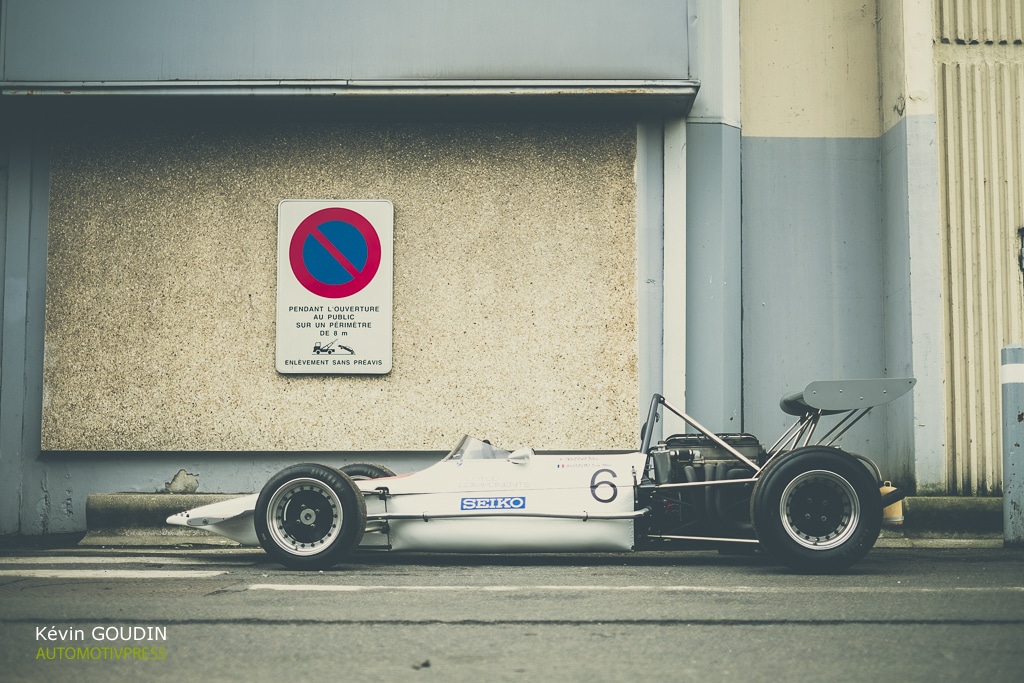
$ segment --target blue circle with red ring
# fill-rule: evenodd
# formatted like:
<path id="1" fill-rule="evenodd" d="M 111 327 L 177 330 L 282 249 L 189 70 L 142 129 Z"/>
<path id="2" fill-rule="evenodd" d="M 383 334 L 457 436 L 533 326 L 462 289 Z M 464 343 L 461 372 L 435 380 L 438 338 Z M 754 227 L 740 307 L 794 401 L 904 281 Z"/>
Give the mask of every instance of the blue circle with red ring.
<path id="1" fill-rule="evenodd" d="M 371 282 L 379 269 L 382 252 L 380 238 L 370 222 L 356 211 L 339 207 L 330 207 L 314 212 L 301 221 L 293 234 L 289 247 L 289 262 L 296 279 L 309 292 L 325 298 L 343 298 L 358 293 Z"/>

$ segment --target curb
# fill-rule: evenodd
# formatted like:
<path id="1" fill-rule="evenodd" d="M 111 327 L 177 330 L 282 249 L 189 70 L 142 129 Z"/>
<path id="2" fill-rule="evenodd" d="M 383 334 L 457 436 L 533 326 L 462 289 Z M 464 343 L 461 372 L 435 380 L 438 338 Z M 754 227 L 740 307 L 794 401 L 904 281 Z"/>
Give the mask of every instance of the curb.
<path id="1" fill-rule="evenodd" d="M 235 542 L 207 531 L 168 525 L 165 520 L 170 515 L 200 506 L 233 498 L 243 494 L 114 493 L 89 495 L 86 506 L 87 533 L 78 545 L 116 547 L 197 545 L 219 547 L 238 546 Z M 879 547 L 935 547 L 936 543 L 958 546 L 980 543 L 986 547 L 1002 546 L 1003 520 L 1002 497 L 981 497 L 921 496 L 904 499 L 905 521 L 902 526 L 884 528 L 879 540 Z"/>
<path id="2" fill-rule="evenodd" d="M 183 511 L 237 497 L 244 494 L 228 494 L 117 493 L 113 494 L 92 494 L 87 497 L 86 508 L 87 533 L 77 545 L 116 547 L 199 545 L 221 547 L 239 546 L 236 542 L 204 530 L 168 525 L 165 518 Z"/>
<path id="3" fill-rule="evenodd" d="M 977 497 L 923 496 L 921 497 L 909 497 L 904 501 L 905 515 L 904 531 L 908 534 L 983 535 L 998 534 L 1001 538 L 1003 531 L 1003 501 L 1001 497 Z"/>

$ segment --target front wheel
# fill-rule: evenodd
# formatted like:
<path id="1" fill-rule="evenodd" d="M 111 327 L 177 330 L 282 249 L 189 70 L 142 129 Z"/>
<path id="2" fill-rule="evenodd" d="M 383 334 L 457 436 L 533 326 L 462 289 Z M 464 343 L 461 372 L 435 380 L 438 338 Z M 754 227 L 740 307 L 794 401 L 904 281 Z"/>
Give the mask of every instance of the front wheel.
<path id="1" fill-rule="evenodd" d="M 878 485 L 862 464 L 840 450 L 826 447 L 809 447 L 794 451 L 769 464 L 760 475 L 751 499 L 751 518 L 759 541 L 766 551 L 777 560 L 797 571 L 829 573 L 845 570 L 861 559 L 873 546 L 881 529 L 882 509 Z"/>
<path id="2" fill-rule="evenodd" d="M 369 480 L 381 478 L 388 478 L 396 476 L 394 472 L 388 468 L 374 463 L 353 463 L 341 467 L 340 470 L 354 480 Z"/>
<path id="3" fill-rule="evenodd" d="M 261 490 L 254 512 L 254 521 L 258 539 L 265 551 L 281 564 L 293 569 L 326 569 L 336 564 L 360 542 L 366 523 L 365 501 L 362 494 L 349 476 L 335 469 L 315 464 L 300 464 L 286 468 L 272 477 Z"/>

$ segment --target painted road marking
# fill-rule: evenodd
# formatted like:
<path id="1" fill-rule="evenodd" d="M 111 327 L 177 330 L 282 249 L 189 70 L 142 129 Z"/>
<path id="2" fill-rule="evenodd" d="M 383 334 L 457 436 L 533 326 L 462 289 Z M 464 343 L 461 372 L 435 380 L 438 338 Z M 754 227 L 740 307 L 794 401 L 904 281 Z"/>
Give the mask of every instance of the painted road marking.
<path id="1" fill-rule="evenodd" d="M 198 565 L 211 563 L 210 561 L 198 558 L 171 558 L 155 556 L 111 557 L 85 557 L 63 556 L 37 557 L 10 557 L 0 559 L 0 567 L 8 565 L 36 565 L 81 564 L 115 564 L 119 565 L 130 564 Z"/>
<path id="2" fill-rule="evenodd" d="M 866 594 L 885 593 L 889 594 L 940 593 L 956 592 L 969 593 L 1024 592 L 1024 586 L 978 587 L 948 587 L 922 588 L 906 586 L 870 587 L 819 587 L 797 586 L 787 587 L 767 586 L 729 586 L 723 587 L 680 585 L 659 586 L 655 585 L 612 586 L 606 585 L 549 585 L 527 586 L 503 585 L 481 586 L 403 586 L 338 584 L 334 585 L 306 584 L 251 584 L 247 590 L 330 592 L 547 592 L 667 592 L 753 594 L 806 594 L 810 593 L 833 594 L 837 593 Z"/>
<path id="3" fill-rule="evenodd" d="M 208 578 L 229 573 L 225 571 L 201 570 L 135 570 L 111 569 L 26 569 L 0 569 L 0 578 L 4 577 L 62 579 L 185 579 Z"/>

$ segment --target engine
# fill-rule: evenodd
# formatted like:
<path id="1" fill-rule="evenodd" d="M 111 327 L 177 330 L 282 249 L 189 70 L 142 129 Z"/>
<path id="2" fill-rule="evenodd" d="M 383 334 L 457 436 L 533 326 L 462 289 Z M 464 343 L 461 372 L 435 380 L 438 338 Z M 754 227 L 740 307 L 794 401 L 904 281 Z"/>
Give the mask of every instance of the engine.
<path id="1" fill-rule="evenodd" d="M 742 481 L 754 477 L 754 470 L 746 463 L 702 434 L 676 434 L 650 448 L 649 470 L 651 498 L 648 502 L 652 510 L 649 533 L 655 536 L 711 537 L 716 538 L 749 538 L 753 535 L 750 520 L 750 498 L 754 484 Z M 719 434 L 721 439 L 760 467 L 768 457 L 757 438 L 748 434 Z"/>

